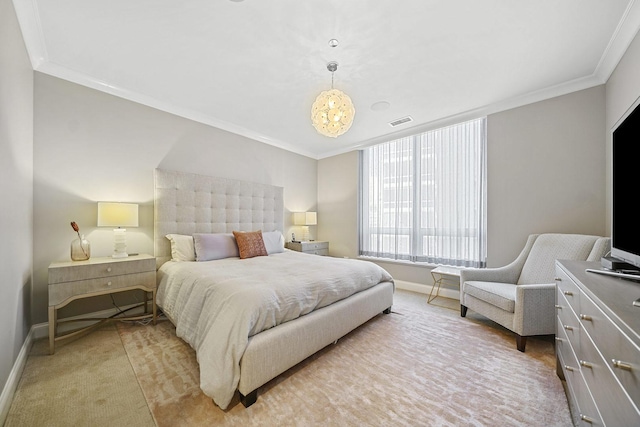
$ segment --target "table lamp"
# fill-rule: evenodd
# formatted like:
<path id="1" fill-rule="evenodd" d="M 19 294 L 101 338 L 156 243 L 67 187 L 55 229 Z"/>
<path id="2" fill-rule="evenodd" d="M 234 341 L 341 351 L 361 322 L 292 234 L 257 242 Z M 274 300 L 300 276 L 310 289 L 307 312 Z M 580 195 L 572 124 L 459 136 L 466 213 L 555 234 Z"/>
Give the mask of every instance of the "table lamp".
<path id="1" fill-rule="evenodd" d="M 113 258 L 124 258 L 128 257 L 126 245 L 126 228 L 122 227 L 138 227 L 138 204 L 129 203 L 107 202 L 98 202 L 98 214 L 97 225 L 100 227 L 114 227 L 114 251 L 112 255 Z"/>
<path id="2" fill-rule="evenodd" d="M 302 227 L 303 232 L 302 241 L 309 241 L 309 225 L 317 225 L 317 212 L 294 212 L 294 225 L 298 225 Z"/>

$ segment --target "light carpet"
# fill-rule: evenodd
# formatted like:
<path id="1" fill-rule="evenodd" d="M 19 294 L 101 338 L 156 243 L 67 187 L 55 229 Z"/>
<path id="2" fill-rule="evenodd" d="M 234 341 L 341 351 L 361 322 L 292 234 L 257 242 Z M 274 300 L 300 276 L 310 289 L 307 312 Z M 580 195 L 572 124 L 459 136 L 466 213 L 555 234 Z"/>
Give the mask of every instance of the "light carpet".
<path id="1" fill-rule="evenodd" d="M 424 295 L 397 290 L 392 314 L 378 316 L 351 333 L 259 389 L 258 402 L 246 409 L 236 397 L 227 411 L 223 411 L 199 390 L 199 371 L 195 353 L 187 344 L 175 336 L 175 328 L 168 320 L 153 326 L 118 324 L 118 330 L 153 417 L 158 426 L 203 426 L 207 425 L 244 426 L 461 426 L 571 426 L 570 416 L 562 384 L 555 374 L 555 358 L 552 337 L 529 338 L 526 353 L 517 352 L 513 333 L 471 312 L 464 318 L 460 317 L 456 302 L 453 310 L 426 304 Z"/>
<path id="2" fill-rule="evenodd" d="M 96 329 L 89 334 L 66 340 L 56 346 L 55 355 L 49 355 L 48 339 L 37 340 L 31 349 L 5 422 L 4 427 L 46 426 L 51 427 L 85 426 L 96 427 L 120 426 L 151 427 L 155 424 L 122 344 L 120 337 L 113 324 L 107 324 Z"/>

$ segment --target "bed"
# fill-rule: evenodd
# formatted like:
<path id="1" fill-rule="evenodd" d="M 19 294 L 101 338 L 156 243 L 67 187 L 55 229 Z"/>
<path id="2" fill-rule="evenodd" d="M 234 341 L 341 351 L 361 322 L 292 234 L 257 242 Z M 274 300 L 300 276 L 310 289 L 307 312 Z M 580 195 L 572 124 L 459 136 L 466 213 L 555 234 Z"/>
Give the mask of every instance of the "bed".
<path id="1" fill-rule="evenodd" d="M 155 169 L 154 244 L 158 270 L 158 305 L 176 327 L 176 334 L 195 349 L 200 368 L 200 387 L 222 410 L 228 407 L 237 389 L 242 404 L 247 408 L 257 400 L 259 387 L 381 313 L 389 313 L 393 303 L 394 281 L 385 270 L 370 262 L 304 254 L 284 249 L 282 233 L 284 222 L 283 188 L 279 187 L 160 169 Z M 175 262 L 177 246 L 167 236 L 192 236 L 200 255 L 211 248 L 205 245 L 206 239 L 228 239 L 234 232 L 253 232 L 262 231 L 268 255 L 241 259 L 235 256 L 219 256 L 218 249 L 208 252 L 213 259 L 201 258 L 196 261 Z M 253 311 L 254 306 L 262 311 Z"/>

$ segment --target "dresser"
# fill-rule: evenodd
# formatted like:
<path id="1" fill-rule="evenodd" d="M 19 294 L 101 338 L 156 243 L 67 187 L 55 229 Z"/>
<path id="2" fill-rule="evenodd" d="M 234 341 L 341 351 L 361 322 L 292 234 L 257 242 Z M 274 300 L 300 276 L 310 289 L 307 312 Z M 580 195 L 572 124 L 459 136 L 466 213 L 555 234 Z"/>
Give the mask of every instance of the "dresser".
<path id="1" fill-rule="evenodd" d="M 74 336 L 109 320 L 136 320 L 146 318 L 151 318 L 155 324 L 156 318 L 156 261 L 154 256 L 142 254 L 125 258 L 98 257 L 83 261 L 75 261 L 53 262 L 48 269 L 48 295 L 49 303 L 48 312 L 50 353 L 54 354 L 56 342 Z M 139 305 L 144 307 L 144 314 L 133 316 L 121 316 L 98 320 L 90 326 L 73 331 L 62 335 L 58 335 L 58 326 L 57 311 L 71 302 L 79 299 L 128 291 L 137 289 L 145 292 L 144 302 Z M 151 310 L 149 311 L 147 293 L 151 293 Z M 79 321 L 84 319 L 74 319 Z"/>
<path id="2" fill-rule="evenodd" d="M 600 267 L 599 263 L 561 260 L 556 262 L 556 351 L 558 376 L 566 382 L 566 390 L 575 426 L 640 426 L 640 308 L 632 305 L 640 296 L 640 283 L 584 271 L 588 268 L 596 269 Z"/>
<path id="3" fill-rule="evenodd" d="M 286 242 L 286 248 L 296 251 L 311 254 L 327 256 L 329 253 L 329 241 L 305 241 L 301 242 Z"/>

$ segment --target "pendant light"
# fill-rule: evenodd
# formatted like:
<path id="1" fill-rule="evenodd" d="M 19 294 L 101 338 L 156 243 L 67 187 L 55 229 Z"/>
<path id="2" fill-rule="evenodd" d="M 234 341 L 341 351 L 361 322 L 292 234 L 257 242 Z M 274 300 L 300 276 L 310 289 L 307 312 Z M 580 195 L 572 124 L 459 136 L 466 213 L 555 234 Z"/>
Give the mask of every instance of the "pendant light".
<path id="1" fill-rule="evenodd" d="M 322 135 L 335 138 L 345 133 L 351 127 L 355 114 L 355 110 L 350 97 L 343 92 L 333 87 L 333 73 L 337 70 L 338 62 L 329 62 L 326 67 L 332 74 L 332 79 L 331 90 L 320 92 L 312 106 L 311 117 L 313 126 Z"/>

